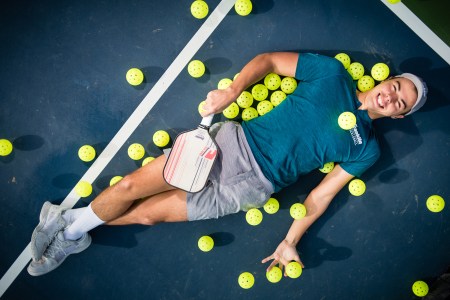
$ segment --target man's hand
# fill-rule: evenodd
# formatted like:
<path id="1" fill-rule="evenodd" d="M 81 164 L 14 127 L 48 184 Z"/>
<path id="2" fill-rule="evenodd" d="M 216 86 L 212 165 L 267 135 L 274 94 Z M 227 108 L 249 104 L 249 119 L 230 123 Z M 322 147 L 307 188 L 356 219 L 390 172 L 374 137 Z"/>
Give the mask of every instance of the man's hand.
<path id="1" fill-rule="evenodd" d="M 205 105 L 203 107 L 202 116 L 204 117 L 212 114 L 216 114 L 220 113 L 232 103 L 240 95 L 236 95 L 236 93 L 233 89 L 229 87 L 229 88 L 222 90 L 214 90 L 208 93 Z"/>
<path id="2" fill-rule="evenodd" d="M 272 255 L 262 260 L 262 263 L 265 263 L 271 260 L 273 260 L 269 267 L 266 269 L 268 273 L 276 264 L 280 264 L 281 271 L 284 265 L 285 268 L 291 261 L 297 261 L 304 269 L 304 266 L 300 259 L 298 253 L 294 244 L 290 244 L 287 240 L 283 240 Z M 284 270 L 284 276 L 287 276 L 286 272 Z"/>
<path id="3" fill-rule="evenodd" d="M 273 266 L 279 263 L 284 266 L 293 260 L 298 262 L 304 268 L 295 247 L 305 232 L 327 208 L 329 204 L 335 196 L 347 183 L 353 176 L 345 171 L 338 163 L 332 171 L 326 175 L 326 176 L 316 188 L 311 191 L 304 203 L 308 214 L 305 217 L 298 220 L 294 220 L 285 239 L 280 244 L 272 255 L 264 259 L 262 263 L 273 260 L 267 271 L 271 270 Z"/>

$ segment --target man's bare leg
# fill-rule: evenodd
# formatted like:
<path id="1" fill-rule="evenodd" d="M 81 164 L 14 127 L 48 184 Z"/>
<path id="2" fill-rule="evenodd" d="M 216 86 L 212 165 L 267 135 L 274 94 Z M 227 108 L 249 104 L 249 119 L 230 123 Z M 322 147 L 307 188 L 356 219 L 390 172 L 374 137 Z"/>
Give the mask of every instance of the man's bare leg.
<path id="1" fill-rule="evenodd" d="M 91 206 L 96 215 L 102 220 L 106 222 L 116 219 L 126 212 L 136 200 L 154 195 L 174 189 L 174 188 L 167 184 L 163 178 L 162 174 L 166 159 L 167 158 L 163 155 L 143 167 L 126 176 L 120 181 L 114 185 L 106 189 L 92 201 Z"/>
<path id="2" fill-rule="evenodd" d="M 164 156 L 160 156 L 152 162 L 141 168 L 126 176 L 119 182 L 103 191 L 90 205 L 80 211 L 68 210 L 63 215 L 61 209 L 50 206 L 55 212 L 52 222 L 48 222 L 46 217 L 44 224 L 61 224 L 64 226 L 50 226 L 44 227 L 39 224 L 33 233 L 32 238 L 32 253 L 34 260 L 39 260 L 55 234 L 63 228 L 64 238 L 70 240 L 76 240 L 80 238 L 87 232 L 96 227 L 119 217 L 127 211 L 136 200 L 174 189 L 163 180 L 163 168 L 166 160 Z"/>
<path id="3" fill-rule="evenodd" d="M 160 156 L 152 162 L 141 168 L 126 176 L 119 182 L 105 190 L 77 217 L 73 221 L 64 231 L 64 238 L 70 240 L 76 240 L 80 238 L 89 231 L 124 214 L 133 204 L 137 200 L 174 189 L 163 180 L 163 168 L 166 160 L 164 156 Z M 67 211 L 68 216 L 67 219 L 71 219 L 72 211 Z"/>
<path id="4" fill-rule="evenodd" d="M 164 165 L 166 160 L 164 156 L 160 156 L 152 162 L 127 176 L 113 186 L 108 188 L 103 192 L 87 207 L 73 221 L 66 229 L 55 226 L 48 228 L 36 228 L 32 235 L 33 259 L 27 268 L 30 275 L 37 276 L 45 274 L 55 269 L 71 254 L 83 251 L 91 245 L 91 237 L 87 232 L 105 222 L 116 219 L 124 214 L 136 201 L 136 205 L 123 218 L 116 220 L 116 223 L 131 224 L 134 219 L 141 223 L 154 223 L 164 221 L 179 221 L 187 219 L 186 208 L 186 192 L 175 190 L 165 182 L 162 175 Z M 64 223 L 61 209 L 57 206 L 49 204 L 54 211 L 53 224 L 57 221 Z M 147 209 L 154 209 L 155 213 L 149 213 Z M 164 215 L 164 211 L 172 213 Z M 143 198 L 147 200 L 136 200 Z M 172 206 L 173 202 L 177 205 Z"/>
<path id="5" fill-rule="evenodd" d="M 164 192 L 136 201 L 124 214 L 117 218 L 106 223 L 108 225 L 128 225 L 133 224 L 154 225 L 161 222 L 176 222 L 187 221 L 187 209 L 186 200 L 187 192 L 177 189 Z"/>

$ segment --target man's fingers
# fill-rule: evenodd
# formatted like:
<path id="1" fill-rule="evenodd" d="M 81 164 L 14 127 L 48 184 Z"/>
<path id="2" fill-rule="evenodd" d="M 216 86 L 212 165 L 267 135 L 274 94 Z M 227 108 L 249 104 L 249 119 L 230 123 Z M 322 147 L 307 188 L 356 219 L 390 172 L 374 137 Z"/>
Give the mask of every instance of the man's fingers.
<path id="1" fill-rule="evenodd" d="M 284 265 L 280 263 L 279 263 L 278 266 L 283 273 Z"/>
<path id="2" fill-rule="evenodd" d="M 273 259 L 273 255 L 272 255 L 268 257 L 267 257 L 261 261 L 263 262 L 261 263 L 265 263 Z"/>
<path id="3" fill-rule="evenodd" d="M 201 115 L 204 117 L 208 116 L 212 114 L 216 114 L 218 112 L 216 107 L 214 107 L 207 101 L 203 106 L 201 110 Z"/>
<path id="4" fill-rule="evenodd" d="M 288 261 L 282 257 L 281 257 L 280 261 L 284 266 L 288 266 L 286 265 L 290 262 Z"/>
<path id="5" fill-rule="evenodd" d="M 303 269 L 304 267 L 304 265 L 301 260 L 299 256 L 297 254 L 294 258 L 294 260 L 298 262 L 302 267 Z"/>
<path id="6" fill-rule="evenodd" d="M 271 272 L 269 271 L 279 262 L 276 260 L 274 260 L 267 269 L 267 272 Z"/>
<path id="7" fill-rule="evenodd" d="M 265 263 L 271 260 L 272 260 L 271 264 L 269 266 L 266 270 L 268 272 L 277 264 L 279 263 L 279 257 L 275 253 L 270 256 L 262 260 L 262 263 Z"/>
<path id="8" fill-rule="evenodd" d="M 290 261 L 285 260 L 287 259 L 282 258 L 281 257 L 280 262 L 283 266 L 284 268 L 280 269 L 282 270 L 284 269 L 284 273 L 283 271 L 285 277 L 287 276 L 286 269 L 286 267 L 289 262 Z"/>
<path id="9" fill-rule="evenodd" d="M 202 116 L 206 116 L 210 114 L 210 110 L 211 110 L 210 106 L 208 102 L 205 102 L 201 108 L 201 114 Z"/>

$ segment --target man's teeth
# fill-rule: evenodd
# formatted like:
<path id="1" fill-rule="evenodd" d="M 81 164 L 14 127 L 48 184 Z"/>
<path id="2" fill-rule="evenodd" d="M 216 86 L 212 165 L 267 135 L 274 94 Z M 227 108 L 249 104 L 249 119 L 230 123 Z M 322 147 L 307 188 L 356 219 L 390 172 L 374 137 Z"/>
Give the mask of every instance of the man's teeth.
<path id="1" fill-rule="evenodd" d="M 381 95 L 378 95 L 377 99 L 378 105 L 382 108 L 383 108 L 383 104 L 381 99 Z"/>

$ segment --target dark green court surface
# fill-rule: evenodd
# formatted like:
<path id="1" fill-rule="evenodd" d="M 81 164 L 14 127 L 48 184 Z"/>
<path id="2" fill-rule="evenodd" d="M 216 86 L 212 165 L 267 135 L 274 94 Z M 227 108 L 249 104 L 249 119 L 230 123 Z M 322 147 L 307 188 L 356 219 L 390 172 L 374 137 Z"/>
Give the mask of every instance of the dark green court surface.
<path id="1" fill-rule="evenodd" d="M 446 0 L 403 0 L 402 2 L 417 16 L 437 35 L 450 47 L 450 1 Z"/>

